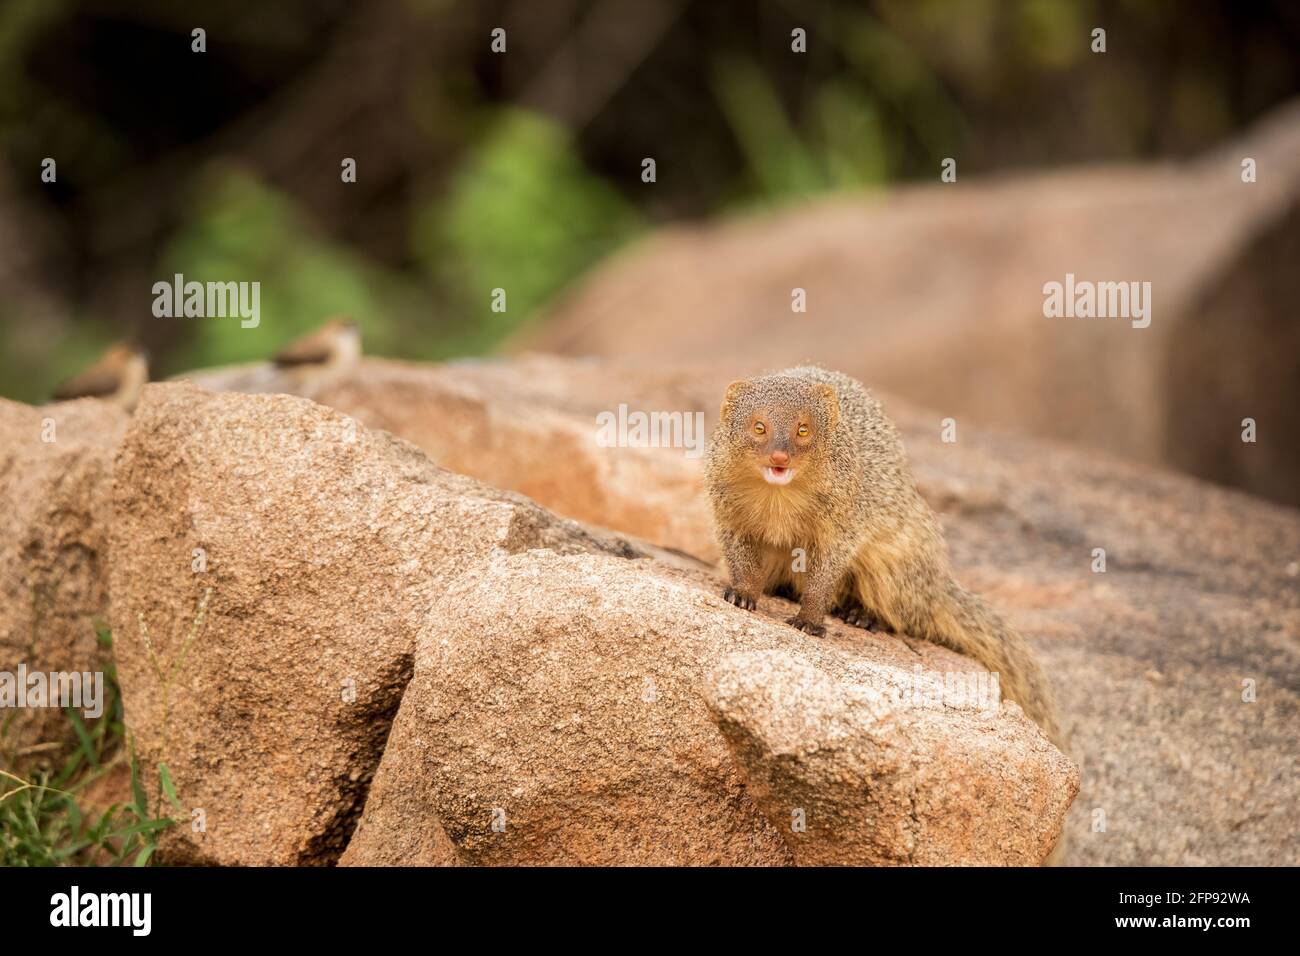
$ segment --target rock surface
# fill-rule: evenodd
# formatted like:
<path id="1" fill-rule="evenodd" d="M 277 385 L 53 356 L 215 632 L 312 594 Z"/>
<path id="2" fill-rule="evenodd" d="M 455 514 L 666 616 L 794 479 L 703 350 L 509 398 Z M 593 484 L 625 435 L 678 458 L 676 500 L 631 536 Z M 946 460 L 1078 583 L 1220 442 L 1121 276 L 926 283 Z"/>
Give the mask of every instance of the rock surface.
<path id="1" fill-rule="evenodd" d="M 265 865 L 327 863 L 337 858 L 350 834 L 410 671 L 415 638 L 449 583 L 492 553 L 535 548 L 637 554 L 628 543 L 595 536 L 521 498 L 435 467 L 415 447 L 309 401 L 280 395 L 212 394 L 184 384 L 147 386 L 118 453 L 113 498 L 113 631 L 127 719 L 147 780 L 158 781 L 157 764 L 167 764 L 187 815 L 201 810 L 204 830 L 185 825 L 169 829 L 159 845 L 164 862 Z"/>
<path id="2" fill-rule="evenodd" d="M 1078 790 L 1077 769 L 1036 733 L 1026 734 L 1023 713 L 1012 721 L 993 711 L 976 710 L 957 720 L 945 706 L 897 706 L 890 691 L 906 691 L 911 675 L 901 668 L 871 668 L 871 685 L 839 679 L 783 650 L 730 654 L 713 670 L 705 693 L 712 713 L 745 771 L 749 792 L 778 829 L 789 831 L 795 818 L 803 825 L 786 839 L 797 865 L 907 864 L 922 865 L 1037 865 L 1052 849 L 1065 813 Z"/>
<path id="3" fill-rule="evenodd" d="M 1104 448 L 1147 463 L 1163 463 L 1290 504 L 1300 504 L 1300 415 L 1293 384 L 1300 379 L 1300 324 L 1294 321 L 1293 267 L 1300 255 L 1300 102 L 1286 107 L 1244 137 L 1192 163 L 1103 168 L 910 187 L 856 198 L 843 196 L 714 224 L 666 228 L 598 268 L 519 339 L 520 347 L 572 355 L 637 356 L 650 368 L 707 358 L 781 369 L 808 360 L 825 363 L 963 422 L 993 424 Z M 1139 329 L 1123 318 L 1044 318 L 1045 283 L 1066 281 L 1067 273 L 1087 282 L 1150 282 L 1151 324 Z M 1243 417 L 1258 423 L 1257 442 L 1240 442 Z M 1258 182 L 1242 182 L 1242 157 L 1257 161 Z M 796 288 L 806 293 L 806 312 L 791 311 Z"/>
<path id="4" fill-rule="evenodd" d="M 721 391 L 703 388 L 690 373 L 643 375 L 624 365 L 527 356 L 508 363 L 470 360 L 433 365 L 374 359 L 316 376 L 255 364 L 189 372 L 182 377 L 207 390 L 298 394 L 334 408 L 372 428 L 381 428 L 413 443 L 442 467 L 524 494 L 556 513 L 590 524 L 611 528 L 712 561 L 718 557 L 698 463 L 712 420 L 696 431 L 700 397 Z M 691 414 L 693 447 L 600 446 L 597 415 L 618 413 L 620 389 L 638 403 L 631 411 Z"/>
<path id="5" fill-rule="evenodd" d="M 402 865 L 918 863 L 1038 864 L 1050 850 L 1079 781 L 1074 767 L 1012 703 L 977 712 L 896 703 L 890 683 L 906 685 L 913 670 L 973 670 L 971 663 L 942 649 L 832 626 L 826 639 L 811 638 L 765 615 L 744 612 L 725 604 L 707 573 L 665 570 L 651 562 L 536 551 L 502 558 L 463 575 L 450 587 L 418 642 L 414 678 L 406 691 L 358 830 L 342 860 L 347 865 Z M 850 712 L 844 699 L 857 693 L 873 700 L 870 716 Z M 771 598 L 763 610 L 789 616 L 789 605 Z M 789 786 L 772 785 L 773 768 Z"/>
<path id="6" fill-rule="evenodd" d="M 922 491 L 943 519 L 959 581 L 984 594 L 1023 631 L 1040 654 L 1055 684 L 1061 716 L 1082 771 L 1081 792 L 1067 821 L 1067 864 L 1262 865 L 1300 862 L 1294 735 L 1300 716 L 1300 513 L 1185 478 L 1049 442 L 959 424 L 956 443 L 940 441 L 942 415 L 882 394 L 886 409 L 900 426 Z M 711 428 L 725 382 L 754 371 L 754 366 L 638 368 L 619 363 L 530 356 L 522 359 L 453 363 L 433 372 L 523 407 L 573 415 L 575 423 L 622 401 L 641 408 L 702 409 Z M 551 459 L 517 463 L 543 489 Z M 708 544 L 684 537 L 677 546 L 699 555 Z M 1093 572 L 1095 548 L 1106 549 L 1106 573 Z M 683 498 L 682 512 L 703 506 L 693 498 Z M 366 399 L 382 406 L 382 392 Z"/>
<path id="7" fill-rule="evenodd" d="M 884 405 L 902 431 L 921 490 L 943 519 L 959 580 L 985 595 L 1026 634 L 1048 668 L 1083 781 L 1069 821 L 1065 863 L 1084 865 L 1264 865 L 1300 862 L 1294 780 L 1300 775 L 1293 740 L 1300 712 L 1300 513 L 1186 478 L 1045 441 L 959 424 L 956 443 L 941 441 L 942 415 L 883 394 Z M 621 400 L 640 407 L 701 408 L 712 425 L 724 383 L 752 369 L 673 368 L 662 373 L 584 360 L 531 357 L 520 360 L 453 364 L 446 371 L 525 402 L 582 416 Z M 1106 549 L 1106 573 L 1093 572 L 1094 548 Z"/>
<path id="8" fill-rule="evenodd" d="M 36 408 L 0 399 L 0 671 L 12 674 L 23 664 L 29 672 L 101 672 L 109 655 L 96 640 L 95 621 L 107 622 L 109 609 L 108 532 L 111 504 L 113 452 L 128 419 L 120 409 L 89 399 Z M 55 758 L 72 731 L 58 707 L 0 710 L 0 727 L 8 726 L 0 742 L 0 766 L 23 764 L 30 757 Z"/>
<path id="9" fill-rule="evenodd" d="M 330 863 L 338 857 L 365 799 L 365 816 L 343 858 L 347 863 L 791 863 L 802 853 L 767 808 L 749 795 L 749 769 L 718 725 L 737 726 L 739 710 L 710 699 L 713 667 L 737 651 L 787 652 L 827 680 L 880 693 L 918 668 L 969 671 L 972 663 L 942 649 L 833 626 L 829 640 L 814 640 L 778 622 L 791 608 L 774 598 L 755 616 L 726 605 L 708 567 L 552 516 L 527 500 L 437 468 L 412 446 L 299 397 L 208 392 L 176 383 L 147 387 L 118 455 L 114 507 L 113 618 L 128 721 L 149 780 L 166 763 L 186 813 L 200 812 L 204 828 L 173 827 L 160 842 L 160 858 L 171 863 L 263 864 Z M 893 705 L 887 729 L 841 744 L 843 766 L 888 780 L 910 808 L 905 830 L 885 829 L 874 843 L 846 842 L 835 861 L 1037 863 L 1054 844 L 1078 774 L 1012 703 L 992 712 L 945 710 L 926 715 Z M 807 832 L 828 845 L 832 828 L 883 828 L 878 808 L 841 789 L 810 806 Z M 944 749 L 968 791 L 933 801 L 932 817 L 912 790 L 927 755 Z M 1010 792 L 999 779 L 1011 775 L 1041 794 L 989 810 L 970 801 Z M 995 837 L 975 842 L 953 821 L 980 819 Z M 905 755 L 879 762 L 881 747 L 904 749 Z M 1002 770 L 980 756 L 991 748 L 1003 757 Z M 492 829 L 498 810 L 507 828 Z"/>
<path id="10" fill-rule="evenodd" d="M 1268 865 L 1300 863 L 1300 818 L 1295 795 L 1300 764 L 1294 742 L 1300 706 L 1300 513 L 1188 478 L 1049 443 L 967 428 L 954 445 L 941 442 L 936 417 L 897 409 L 923 491 L 940 508 L 959 577 L 1003 610 L 1031 638 L 1053 680 L 1072 755 L 1080 764 L 1083 783 L 1068 822 L 1066 863 L 1081 865 Z M 1094 571 L 1099 547 L 1105 551 L 1105 572 Z"/>
<path id="11" fill-rule="evenodd" d="M 600 446 L 597 414 L 618 415 L 618 402 L 602 407 L 577 400 L 581 383 L 568 376 L 581 363 L 556 363 L 533 357 L 501 376 L 495 363 L 467 362 L 433 367 L 375 360 L 308 386 L 303 393 L 372 427 L 383 428 L 416 444 L 441 466 L 526 495 L 558 513 L 591 524 L 614 528 L 712 561 L 717 556 L 697 462 L 705 447 L 707 431 L 683 430 L 684 440 L 694 440 L 694 448 L 670 447 Z M 605 400 L 615 396 L 616 367 L 591 366 L 586 377 L 602 381 Z M 681 404 L 653 404 L 643 411 L 683 412 L 689 410 Z"/>

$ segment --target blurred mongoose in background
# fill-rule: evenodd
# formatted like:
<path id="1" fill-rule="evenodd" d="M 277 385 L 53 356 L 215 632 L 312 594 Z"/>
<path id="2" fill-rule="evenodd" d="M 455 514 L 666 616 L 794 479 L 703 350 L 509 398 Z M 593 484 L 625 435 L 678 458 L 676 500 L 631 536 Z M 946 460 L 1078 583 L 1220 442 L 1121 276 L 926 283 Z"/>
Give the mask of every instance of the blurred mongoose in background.
<path id="1" fill-rule="evenodd" d="M 142 387 L 148 382 L 148 355 L 143 349 L 128 343 L 119 343 L 110 347 L 92 364 L 60 385 L 53 394 L 54 401 L 62 401 L 85 397 L 94 397 L 113 403 L 129 411 L 135 407 Z"/>
<path id="2" fill-rule="evenodd" d="M 337 318 L 328 321 L 314 331 L 291 342 L 274 355 L 274 363 L 278 368 L 325 369 L 334 369 L 354 364 L 361 357 L 361 333 L 355 322 L 346 318 Z"/>
<path id="3" fill-rule="evenodd" d="M 788 623 L 812 635 L 822 635 L 828 610 L 853 625 L 907 633 L 963 652 L 997 675 L 1002 696 L 1015 701 L 1054 741 L 1061 743 L 1046 678 L 1021 636 L 980 599 L 952 580 L 947 548 L 936 518 L 917 490 L 897 430 L 868 391 L 849 376 L 815 367 L 801 367 L 729 385 L 707 459 L 706 478 L 720 541 L 732 580 L 724 595 L 733 605 L 752 610 L 761 594 L 779 592 L 801 598 L 800 610 Z"/>

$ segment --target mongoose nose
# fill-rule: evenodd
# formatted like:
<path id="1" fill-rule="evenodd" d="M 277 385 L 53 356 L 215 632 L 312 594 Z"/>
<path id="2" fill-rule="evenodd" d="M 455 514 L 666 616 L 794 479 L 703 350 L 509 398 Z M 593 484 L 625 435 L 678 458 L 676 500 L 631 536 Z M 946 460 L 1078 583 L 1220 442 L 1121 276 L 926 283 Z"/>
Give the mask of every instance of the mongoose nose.
<path id="1" fill-rule="evenodd" d="M 773 466 L 783 467 L 789 464 L 789 454 L 784 451 L 777 450 L 770 453 L 770 461 Z"/>

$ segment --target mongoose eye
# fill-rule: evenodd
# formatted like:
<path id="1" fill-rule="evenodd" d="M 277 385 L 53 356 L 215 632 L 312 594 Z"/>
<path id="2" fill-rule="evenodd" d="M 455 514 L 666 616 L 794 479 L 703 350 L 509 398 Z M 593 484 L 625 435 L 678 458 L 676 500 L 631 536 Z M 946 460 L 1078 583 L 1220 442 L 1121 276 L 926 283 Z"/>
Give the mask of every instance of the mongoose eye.
<path id="1" fill-rule="evenodd" d="M 754 427 L 754 431 L 758 434 L 764 434 L 766 430 L 765 426 L 763 422 L 760 421 L 755 423 Z"/>
<path id="2" fill-rule="evenodd" d="M 807 437 L 809 433 L 809 429 L 807 425 L 801 424 L 798 429 L 797 434 L 801 437 Z"/>

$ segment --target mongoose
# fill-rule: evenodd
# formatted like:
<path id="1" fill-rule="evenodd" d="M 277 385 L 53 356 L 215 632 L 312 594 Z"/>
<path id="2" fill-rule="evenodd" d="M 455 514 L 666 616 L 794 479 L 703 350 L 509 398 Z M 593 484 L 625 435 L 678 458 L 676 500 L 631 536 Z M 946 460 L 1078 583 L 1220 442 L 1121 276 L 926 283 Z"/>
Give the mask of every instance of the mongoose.
<path id="1" fill-rule="evenodd" d="M 827 611 L 863 628 L 904 632 L 963 652 L 997 675 L 1003 696 L 1015 701 L 1055 741 L 1060 742 L 1046 679 L 1023 639 L 986 604 L 952 580 L 946 545 L 937 520 L 916 489 L 898 432 L 874 398 L 857 380 L 810 365 L 729 385 L 707 459 L 706 478 L 720 541 L 732 580 L 723 595 L 733 604 L 751 611 L 762 593 L 781 593 L 801 599 L 800 610 L 788 623 L 813 635 L 822 635 Z M 804 569 L 796 572 L 796 549 L 802 549 Z"/>
<path id="2" fill-rule="evenodd" d="M 361 338 L 358 326 L 350 319 L 339 318 L 328 321 L 314 331 L 289 343 L 274 356 L 274 364 L 281 368 L 338 368 L 355 363 L 361 357 Z"/>
<path id="3" fill-rule="evenodd" d="M 148 355 L 143 349 L 127 343 L 119 343 L 110 347 L 92 364 L 59 386 L 52 395 L 55 402 L 85 397 L 99 398 L 117 405 L 129 411 L 133 409 L 143 386 L 148 380 Z"/>

